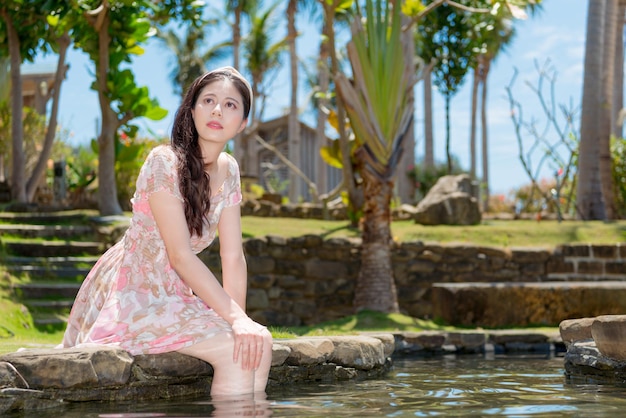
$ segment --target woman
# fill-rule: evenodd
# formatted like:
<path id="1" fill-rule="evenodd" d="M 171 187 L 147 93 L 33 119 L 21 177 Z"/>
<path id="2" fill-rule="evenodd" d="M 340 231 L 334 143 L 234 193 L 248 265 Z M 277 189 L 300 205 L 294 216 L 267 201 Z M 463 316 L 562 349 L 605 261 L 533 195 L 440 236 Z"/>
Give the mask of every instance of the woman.
<path id="1" fill-rule="evenodd" d="M 211 395 L 239 395 L 265 391 L 272 357 L 272 338 L 267 329 L 249 318 L 245 313 L 247 270 L 243 252 L 239 204 L 242 199 L 238 166 L 234 158 L 222 151 L 229 140 L 245 128 L 252 100 L 252 92 L 247 81 L 232 67 L 224 67 L 207 73 L 195 80 L 186 94 L 175 116 L 170 145 L 157 146 L 147 158 L 140 172 L 132 201 L 133 217 L 123 238 L 100 258 L 86 278 L 76 298 L 62 343 L 63 347 L 99 344 L 119 346 L 133 354 L 151 354 L 175 351 L 199 358 L 211 364 L 214 370 Z M 223 286 L 197 256 L 215 237 L 219 233 Z"/>

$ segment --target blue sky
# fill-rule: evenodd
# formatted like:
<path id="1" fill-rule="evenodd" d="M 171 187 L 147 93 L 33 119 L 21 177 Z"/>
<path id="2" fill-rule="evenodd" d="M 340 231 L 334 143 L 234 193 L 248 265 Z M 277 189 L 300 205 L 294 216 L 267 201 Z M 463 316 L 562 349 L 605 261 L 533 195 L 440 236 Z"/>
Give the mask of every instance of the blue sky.
<path id="1" fill-rule="evenodd" d="M 515 98 L 522 103 L 526 119 L 532 117 L 538 120 L 545 120 L 545 116 L 538 109 L 539 103 L 524 81 L 536 85 L 537 73 L 534 62 L 543 64 L 548 58 L 557 74 L 555 89 L 557 104 L 574 103 L 577 107 L 581 103 L 587 0 L 543 0 L 543 11 L 527 20 L 514 22 L 517 34 L 510 47 L 493 63 L 488 88 L 490 184 L 492 193 L 507 193 L 513 188 L 529 182 L 518 157 L 518 148 L 505 89 L 510 82 L 516 67 L 519 72 L 514 91 Z M 59 123 L 71 132 L 70 144 L 85 144 L 95 136 L 100 112 L 96 94 L 89 87 L 92 81 L 93 68 L 84 54 L 73 49 L 68 55 L 70 70 L 62 87 Z M 159 42 L 153 40 L 146 48 L 146 53 L 136 58 L 132 65 L 138 84 L 148 86 L 150 92 L 169 113 L 165 119 L 157 122 L 141 121 L 139 125 L 164 135 L 169 132 L 179 98 L 173 94 L 171 83 L 168 78 L 171 68 L 172 53 Z M 459 158 L 464 169 L 469 169 L 469 142 L 471 78 L 469 75 L 459 93 L 453 97 L 451 104 L 451 147 L 453 154 Z M 433 94 L 435 154 L 436 161 L 445 161 L 445 113 L 443 99 L 435 90 Z M 265 113 L 266 119 L 283 114 L 288 105 L 289 95 L 286 83 L 276 82 L 273 96 L 269 98 Z M 416 143 L 416 158 L 423 156 L 423 128 L 422 85 L 416 87 L 417 107 L 415 121 Z M 318 39 L 314 32 L 306 29 L 298 41 L 301 59 L 308 60 L 316 52 Z M 42 57 L 35 65 L 54 68 L 56 57 Z M 302 91 L 300 106 L 305 107 L 306 92 Z M 549 176 L 553 169 L 547 167 L 543 176 Z M 288 78 L 287 68 L 284 73 L 277 80 Z M 480 157 L 477 163 L 479 177 L 481 164 Z"/>

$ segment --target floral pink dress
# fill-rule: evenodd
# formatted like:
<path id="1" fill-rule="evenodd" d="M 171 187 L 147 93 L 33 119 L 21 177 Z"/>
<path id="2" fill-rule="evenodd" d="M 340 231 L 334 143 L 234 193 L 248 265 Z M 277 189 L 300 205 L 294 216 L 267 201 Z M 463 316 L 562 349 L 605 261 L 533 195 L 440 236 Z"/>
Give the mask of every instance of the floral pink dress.
<path id="1" fill-rule="evenodd" d="M 199 298 L 192 291 L 177 274 L 170 265 L 164 244 L 150 209 L 148 198 L 152 193 L 164 190 L 183 201 L 178 185 L 175 154 L 167 144 L 155 148 L 147 158 L 138 176 L 135 193 L 131 201 L 133 213 L 130 225 L 122 239 L 108 250 L 96 263 L 84 281 L 75 299 L 61 347 L 73 347 L 100 344 L 117 346 L 133 354 L 153 354 L 177 350 L 210 338 L 217 333 L 230 330 L 230 326 Z M 226 207 L 237 205 L 242 199 L 238 164 L 229 154 L 223 154 L 228 160 L 228 174 L 223 184 L 211 199 L 211 209 L 202 236 L 191 236 L 192 249 L 198 254 L 214 240 L 221 211 Z"/>

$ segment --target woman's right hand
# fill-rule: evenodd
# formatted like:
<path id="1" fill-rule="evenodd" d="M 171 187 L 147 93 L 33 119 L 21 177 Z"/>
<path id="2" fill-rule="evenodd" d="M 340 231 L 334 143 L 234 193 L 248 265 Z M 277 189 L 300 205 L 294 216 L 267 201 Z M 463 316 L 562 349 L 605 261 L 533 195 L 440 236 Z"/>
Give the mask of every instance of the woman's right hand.
<path id="1" fill-rule="evenodd" d="M 244 370 L 257 369 L 260 365 L 263 353 L 264 339 L 269 332 L 266 327 L 253 321 L 248 316 L 240 319 L 236 319 L 232 324 L 232 328 L 234 336 L 234 347 L 233 358 L 234 362 L 241 360 L 241 365 Z"/>

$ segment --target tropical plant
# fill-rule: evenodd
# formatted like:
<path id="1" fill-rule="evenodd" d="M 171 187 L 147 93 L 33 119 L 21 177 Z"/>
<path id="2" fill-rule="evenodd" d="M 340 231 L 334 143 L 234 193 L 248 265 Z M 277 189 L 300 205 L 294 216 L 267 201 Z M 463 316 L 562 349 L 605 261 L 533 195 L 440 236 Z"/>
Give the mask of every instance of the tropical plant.
<path id="1" fill-rule="evenodd" d="M 347 122 L 344 100 L 339 94 L 333 96 L 330 90 L 330 77 L 342 71 L 338 52 L 336 46 L 336 35 L 334 23 L 348 19 L 352 5 L 352 1 L 336 0 L 318 0 L 322 6 L 324 15 L 324 24 L 322 32 L 322 41 L 320 45 L 320 57 L 319 70 L 320 88 L 318 95 L 320 102 L 318 109 L 323 111 L 333 98 L 336 112 L 336 129 L 339 135 L 338 142 L 340 152 L 342 179 L 341 188 L 345 196 L 344 200 L 347 204 L 352 227 L 357 227 L 364 202 L 364 198 L 361 179 L 356 175 L 353 162 L 354 157 L 351 142 L 351 131 Z M 325 118 L 326 112 L 318 112 L 317 125 L 317 135 L 324 135 Z M 335 90 L 338 91 L 337 83 L 335 79 Z"/>
<path id="2" fill-rule="evenodd" d="M 616 203 L 615 205 L 617 209 L 616 217 L 622 219 L 626 219 L 626 140 L 623 138 L 619 138 L 613 137 L 611 141 L 611 153 L 613 164 L 613 169 L 612 173 L 613 177 L 614 192 Z"/>
<path id="3" fill-rule="evenodd" d="M 287 42 L 289 54 L 290 94 L 290 102 L 288 118 L 288 136 L 289 140 L 288 155 L 288 159 L 297 167 L 301 167 L 301 145 L 299 115 L 298 98 L 298 57 L 296 47 L 296 40 L 298 33 L 296 26 L 296 16 L 299 5 L 311 7 L 317 3 L 313 0 L 289 0 L 287 6 Z M 295 201 L 302 196 L 301 184 L 300 180 L 294 177 L 290 170 L 289 193 L 289 200 Z"/>
<path id="4" fill-rule="evenodd" d="M 251 86 L 255 100 L 253 110 L 249 117 L 249 127 L 244 131 L 241 142 L 243 154 L 240 164 L 242 173 L 250 175 L 256 173 L 257 169 L 250 166 L 251 159 L 250 155 L 252 144 L 256 137 L 257 121 L 262 120 L 266 100 L 279 68 L 281 56 L 287 47 L 287 43 L 285 38 L 272 42 L 277 26 L 275 11 L 280 3 L 276 2 L 264 10 L 253 9 L 249 11 L 251 25 L 250 30 L 243 43 L 243 53 L 246 63 L 245 68 L 251 76 Z"/>
<path id="5" fill-rule="evenodd" d="M 139 117 L 157 120 L 164 118 L 168 111 L 159 106 L 157 101 L 151 97 L 147 88 L 137 86 L 133 72 L 123 64 L 132 61 L 132 56 L 144 53 L 142 46 L 155 32 L 154 26 L 175 20 L 201 22 L 201 4 L 193 0 L 169 0 L 161 2 L 144 0 L 130 2 L 119 0 L 85 0 L 77 4 L 71 14 L 72 36 L 77 46 L 87 54 L 95 65 L 95 78 L 92 88 L 97 91 L 101 112 L 101 129 L 98 139 L 98 204 L 101 215 L 110 215 L 123 213 L 118 200 L 115 175 L 115 136 L 120 129 L 131 138 L 135 137 L 139 128 L 130 122 Z"/>
<path id="6" fill-rule="evenodd" d="M 453 170 L 450 146 L 451 137 L 450 124 L 450 112 L 451 100 L 462 84 L 469 69 L 475 54 L 473 40 L 471 34 L 472 29 L 469 22 L 471 14 L 450 5 L 445 4 L 434 9 L 424 17 L 424 23 L 418 26 L 416 40 L 417 55 L 427 62 L 435 62 L 432 71 L 434 85 L 444 97 L 445 103 L 446 151 L 449 173 Z"/>
<path id="7" fill-rule="evenodd" d="M 42 177 L 44 175 L 54 139 L 56 130 L 61 85 L 66 72 L 65 58 L 70 42 L 68 34 L 69 29 L 65 17 L 70 7 L 67 2 L 52 2 L 44 0 L 25 1 L 21 0 L 4 1 L 0 6 L 0 56 L 8 56 L 10 60 L 11 96 L 11 109 L 12 163 L 11 186 L 12 199 L 18 203 L 26 203 L 32 200 Z M 32 61 L 39 52 L 45 53 L 55 49 L 59 56 L 53 88 L 49 93 L 52 98 L 52 108 L 47 129 L 38 161 L 30 173 L 26 171 L 26 157 L 24 153 L 23 106 L 21 64 L 25 61 Z"/>
<path id="8" fill-rule="evenodd" d="M 205 22 L 201 27 L 191 24 L 187 25 L 186 33 L 184 38 L 179 37 L 178 32 L 170 29 L 166 31 L 157 31 L 159 38 L 163 40 L 167 46 L 173 53 L 175 60 L 170 76 L 174 88 L 174 92 L 182 97 L 188 88 L 195 79 L 207 71 L 208 63 L 222 59 L 228 56 L 231 52 L 232 41 L 224 41 L 211 46 L 202 53 L 202 49 L 206 44 L 206 28 L 217 24 L 217 19 Z"/>
<path id="9" fill-rule="evenodd" d="M 249 12 L 256 9 L 257 5 L 257 0 L 227 0 L 225 5 L 226 11 L 234 16 L 232 24 L 231 22 L 232 38 L 233 66 L 238 70 L 241 68 L 240 63 L 240 48 L 242 40 L 241 30 L 242 24 L 242 18 L 249 16 Z M 244 149 L 243 136 L 244 135 L 240 134 L 233 139 L 234 147 L 233 153 L 238 161 L 243 162 L 248 152 Z M 246 174 L 244 170 L 242 166 L 242 174 Z"/>
<path id="10" fill-rule="evenodd" d="M 391 3 L 377 0 L 367 0 L 365 4 L 365 16 L 357 3 L 355 7 L 355 16 L 352 22 L 352 37 L 347 47 L 354 79 L 350 80 L 343 72 L 335 74 L 338 91 L 344 101 L 357 146 L 356 152 L 358 172 L 362 179 L 365 199 L 363 214 L 362 252 L 361 265 L 355 291 L 355 307 L 357 311 L 368 309 L 392 313 L 399 309 L 390 255 L 391 234 L 390 229 L 390 208 L 395 170 L 402 153 L 404 135 L 413 119 L 410 91 L 414 83 L 413 69 L 405 54 L 400 9 Z"/>

